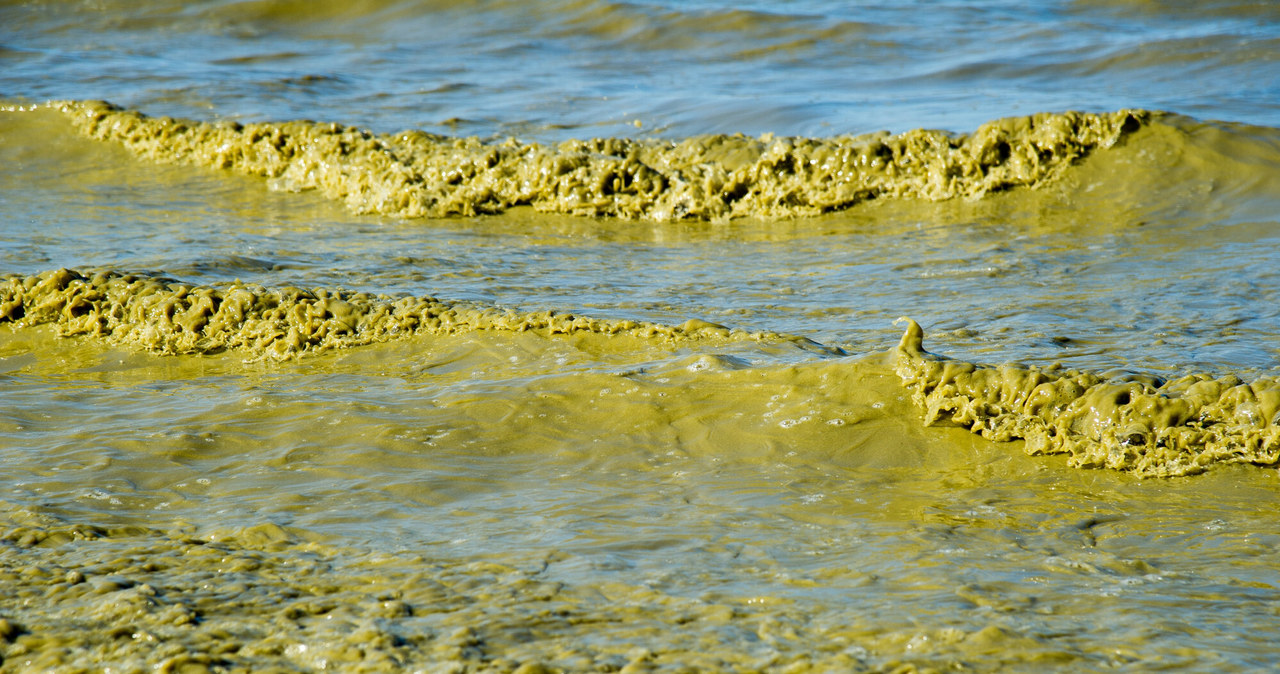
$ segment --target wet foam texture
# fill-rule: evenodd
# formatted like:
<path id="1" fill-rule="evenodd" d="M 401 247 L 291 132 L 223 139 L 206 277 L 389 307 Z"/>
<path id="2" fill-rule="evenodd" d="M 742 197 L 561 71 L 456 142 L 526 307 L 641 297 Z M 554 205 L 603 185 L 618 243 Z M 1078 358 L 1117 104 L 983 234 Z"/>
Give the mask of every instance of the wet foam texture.
<path id="1" fill-rule="evenodd" d="M 966 136 L 926 130 L 828 138 L 709 136 L 673 141 L 624 139 L 571 140 L 552 147 L 512 140 L 494 143 L 473 137 L 455 138 L 413 131 L 381 136 L 354 127 L 306 121 L 271 123 L 205 122 L 146 116 L 101 101 L 55 103 L 82 133 L 96 139 L 120 142 L 137 156 L 160 162 L 192 164 L 270 178 L 277 189 L 317 190 L 356 213 L 415 218 L 497 213 L 522 204 L 547 212 L 657 220 L 722 220 L 739 217 L 769 218 L 811 216 L 847 208 L 870 199 L 900 197 L 940 200 L 980 196 L 993 191 L 1042 185 L 1094 150 L 1110 147 L 1155 118 L 1159 113 L 1128 110 L 1102 114 L 1072 112 L 1009 118 L 988 123 Z"/>
<path id="2" fill-rule="evenodd" d="M 0 282 L 0 321 L 25 325 L 52 324 L 61 336 L 93 335 L 118 343 L 167 354 L 215 353 L 231 349 L 248 352 L 252 359 L 268 358 L 286 360 L 303 354 L 388 341 L 415 335 L 439 335 L 488 330 L 566 334 L 627 335 L 659 343 L 701 339 L 767 339 L 767 335 L 736 331 L 694 318 L 678 326 L 627 320 L 604 320 L 548 311 L 524 313 L 493 307 L 447 302 L 428 297 L 393 297 L 341 290 L 284 288 L 273 289 L 237 283 L 222 288 L 194 285 L 158 277 L 105 271 L 89 274 L 60 269 L 29 276 L 12 276 Z"/>
<path id="3" fill-rule="evenodd" d="M 1146 478 L 1198 474 L 1215 465 L 1239 463 L 1273 465 L 1280 461 L 1280 381 L 1265 377 L 1248 384 L 1235 376 L 1215 377 L 1195 373 L 1168 382 L 1156 377 L 1131 374 L 1116 376 L 1052 368 L 978 365 L 937 356 L 923 350 L 923 330 L 912 320 L 894 354 L 896 371 L 924 411 L 926 424 L 949 420 L 994 441 L 1024 440 L 1028 454 L 1069 454 L 1068 465 L 1085 468 L 1107 468 L 1129 471 Z"/>
<path id="4" fill-rule="evenodd" d="M 368 552 L 309 539 L 308 532 L 269 523 L 201 532 L 70 522 L 18 504 L 6 503 L 0 523 L 0 579 L 6 587 L 0 603 L 0 657 L 4 671 L 235 672 L 265 671 L 436 672 L 504 672 L 508 673 L 698 671 L 934 671 L 961 657 L 979 657 L 1022 668 L 1037 660 L 1074 661 L 1073 647 L 992 624 L 969 630 L 954 627 L 906 629 L 812 620 L 784 600 L 713 592 L 696 598 L 625 580 L 598 585 L 560 582 L 560 569 L 579 561 L 556 551 L 535 556 L 516 551 L 503 560 L 439 560 L 410 553 Z"/>

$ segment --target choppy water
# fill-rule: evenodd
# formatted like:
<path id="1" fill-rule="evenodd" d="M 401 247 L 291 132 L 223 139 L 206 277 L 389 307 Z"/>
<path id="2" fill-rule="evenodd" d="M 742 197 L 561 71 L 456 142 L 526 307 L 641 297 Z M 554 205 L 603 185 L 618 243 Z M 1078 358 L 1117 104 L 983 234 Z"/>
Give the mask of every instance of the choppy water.
<path id="1" fill-rule="evenodd" d="M 0 3 L 0 319 L 0 665 L 7 671 L 232 671 L 269 668 L 413 671 L 765 671 L 1269 669 L 1280 657 L 1276 447 L 1277 221 L 1280 205 L 1280 15 L 1271 3 L 611 3 L 588 1 L 519 3 Z M 147 117 L 147 134 L 87 128 L 82 102 L 101 98 Z M 1070 110 L 1117 118 L 1114 135 L 1064 137 L 1058 114 L 988 126 L 994 120 Z M 902 315 L 918 320 L 944 365 L 899 344 Z M 403 204 L 468 204 L 488 214 L 423 217 Z M 1187 375 L 1218 381 L 1212 396 L 1188 393 Z M 1072 398 L 1069 382 L 1099 386 Z"/>

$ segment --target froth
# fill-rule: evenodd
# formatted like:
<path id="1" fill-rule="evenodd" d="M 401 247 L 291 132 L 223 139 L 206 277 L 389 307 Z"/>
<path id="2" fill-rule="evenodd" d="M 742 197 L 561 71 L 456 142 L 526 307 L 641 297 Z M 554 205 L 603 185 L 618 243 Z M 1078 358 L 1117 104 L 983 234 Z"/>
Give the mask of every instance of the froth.
<path id="1" fill-rule="evenodd" d="M 661 220 L 720 220 L 739 217 L 775 218 L 818 215 L 877 198 L 915 198 L 938 200 L 975 196 L 1016 187 L 1034 187 L 1054 178 L 1066 167 L 1149 123 L 1155 113 L 1128 110 L 1102 114 L 1070 112 L 1010 118 L 987 123 L 968 136 L 926 130 L 828 138 L 711 136 L 672 141 L 623 139 L 572 140 L 552 147 L 512 140 L 493 144 L 474 137 L 454 138 L 413 131 L 384 136 L 333 123 L 213 123 L 148 116 L 100 101 L 57 103 L 87 137 L 120 142 L 138 156 L 161 162 L 186 163 L 270 178 L 282 190 L 317 190 L 357 213 L 415 218 L 495 213 L 524 204 L 546 212 Z"/>
<path id="2" fill-rule="evenodd" d="M 1068 463 L 1075 467 L 1127 470 L 1144 477 L 1193 475 L 1218 464 L 1245 463 L 1273 465 L 1280 461 L 1280 382 L 1266 377 L 1248 384 L 1233 375 L 1218 378 L 1196 373 L 1170 381 L 1143 375 L 1110 377 L 1095 373 L 1051 368 L 979 365 L 945 358 L 924 351 L 921 326 L 911 322 L 895 352 L 895 369 L 925 414 L 925 422 L 952 421 L 996 442 L 1023 439 L 1029 454 L 1069 454 Z"/>
<path id="3" fill-rule="evenodd" d="M 212 353 L 232 349 L 248 353 L 251 358 L 291 359 L 302 354 L 388 341 L 415 335 L 441 335 L 486 330 L 564 334 L 593 334 L 635 337 L 658 343 L 705 339 L 715 340 L 766 339 L 769 335 L 736 331 L 694 318 L 679 326 L 627 320 L 606 320 L 549 311 L 523 313 L 497 307 L 448 302 L 429 297 L 394 297 L 335 289 L 268 288 L 237 283 L 222 287 L 201 286 L 153 276 L 110 272 L 83 274 L 75 270 L 58 269 L 31 276 L 12 276 L 0 282 L 0 321 L 26 325 L 53 324 L 60 335 L 94 335 L 116 342 L 168 354 Z"/>

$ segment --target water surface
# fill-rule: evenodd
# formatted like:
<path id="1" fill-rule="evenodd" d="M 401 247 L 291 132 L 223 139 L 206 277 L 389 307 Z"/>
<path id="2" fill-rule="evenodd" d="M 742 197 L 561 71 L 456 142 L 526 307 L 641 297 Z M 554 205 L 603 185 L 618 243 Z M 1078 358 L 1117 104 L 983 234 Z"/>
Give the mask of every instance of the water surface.
<path id="1" fill-rule="evenodd" d="M 1277 375 L 1276 213 L 1280 211 L 1280 110 L 1275 9 L 1245 2 L 852 3 L 310 3 L 224 1 L 195 3 L 0 3 L 0 272 L 19 283 L 75 270 L 55 292 L 0 295 L 0 456 L 4 509 L 0 550 L 0 656 L 8 671 L 314 669 L 416 671 L 892 671 L 900 667 L 993 670 L 1253 670 L 1273 665 L 1277 594 L 1274 462 L 1214 462 L 1181 478 L 1075 467 L 1066 455 L 1027 455 L 1024 440 L 991 441 L 946 419 L 933 425 L 894 365 L 904 315 L 923 325 L 928 350 L 968 363 L 1156 382 L 1193 374 L 1258 382 Z M 557 147 L 594 138 L 695 145 L 718 133 L 760 148 L 905 137 L 938 128 L 956 142 L 992 121 L 1041 113 L 1149 111 L 1150 119 L 1034 181 L 971 195 L 884 191 L 803 217 L 763 211 L 716 218 L 577 215 L 515 204 L 492 214 L 409 217 L 359 208 L 298 183 L 142 153 L 119 138 L 90 139 L 52 102 L 101 100 L 179 125 L 313 122 L 375 135 L 417 130 L 485 147 Z M 258 341 L 228 342 L 204 327 L 176 330 L 197 296 L 225 299 L 238 287 L 300 314 L 248 311 Z M 454 312 L 430 329 L 392 331 L 336 303 L 426 303 L 427 297 Z M 91 279 L 136 278 L 138 291 L 92 296 Z M 1270 434 L 1273 419 L 1243 414 L 1237 430 Z M 346 154 L 319 154 L 333 166 L 354 166 Z"/>

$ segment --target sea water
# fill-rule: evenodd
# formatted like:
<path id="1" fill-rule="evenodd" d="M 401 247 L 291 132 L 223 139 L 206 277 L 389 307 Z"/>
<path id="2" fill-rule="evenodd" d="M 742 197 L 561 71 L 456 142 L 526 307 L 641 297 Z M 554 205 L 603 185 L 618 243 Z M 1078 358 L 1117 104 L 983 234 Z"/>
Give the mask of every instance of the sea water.
<path id="1" fill-rule="evenodd" d="M 0 665 L 7 671 L 794 671 L 1267 669 L 1277 661 L 1277 349 L 1277 213 L 1280 206 L 1280 17 L 1270 3 L 1080 2 L 1002 3 L 296 2 L 0 3 L 0 530 Z"/>

